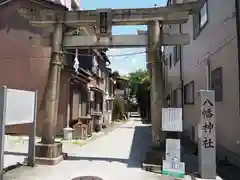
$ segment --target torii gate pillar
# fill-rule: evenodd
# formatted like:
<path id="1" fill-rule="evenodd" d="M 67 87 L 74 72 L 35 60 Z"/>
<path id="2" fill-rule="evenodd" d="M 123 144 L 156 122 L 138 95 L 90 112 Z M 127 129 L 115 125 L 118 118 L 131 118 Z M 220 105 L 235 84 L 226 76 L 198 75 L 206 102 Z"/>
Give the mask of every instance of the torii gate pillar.
<path id="1" fill-rule="evenodd" d="M 61 49 L 62 41 L 63 27 L 62 23 L 56 22 L 54 29 L 52 41 L 52 54 L 49 71 L 48 80 L 46 91 L 45 102 L 44 100 L 45 115 L 43 121 L 42 133 L 42 137 L 41 142 L 36 144 L 36 163 L 41 164 L 53 165 L 59 163 L 63 159 L 62 152 L 62 142 L 55 142 L 57 120 L 58 106 L 59 97 L 60 75 L 62 67 L 62 47 Z"/>
<path id="2" fill-rule="evenodd" d="M 148 69 L 150 74 L 151 84 L 151 112 L 152 134 L 152 143 L 153 149 L 156 149 L 156 154 L 154 159 L 159 159 L 159 163 L 161 156 L 159 149 L 163 147 L 160 146 L 164 143 L 165 139 L 165 135 L 161 128 L 162 126 L 161 122 L 162 114 L 162 109 L 164 106 L 164 86 L 163 81 L 164 83 L 163 77 L 161 55 L 161 44 L 162 37 L 161 39 L 162 34 L 163 34 L 161 25 L 159 21 L 149 21 L 148 24 L 148 40 L 147 57 Z M 160 158 L 156 158 L 156 156 L 158 157 Z"/>

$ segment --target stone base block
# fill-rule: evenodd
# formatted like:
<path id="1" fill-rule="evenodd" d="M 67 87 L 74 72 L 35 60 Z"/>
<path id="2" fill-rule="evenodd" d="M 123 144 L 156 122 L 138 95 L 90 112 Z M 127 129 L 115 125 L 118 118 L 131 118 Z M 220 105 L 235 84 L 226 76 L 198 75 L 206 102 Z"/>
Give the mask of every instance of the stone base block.
<path id="1" fill-rule="evenodd" d="M 36 157 L 35 162 L 36 160 L 36 164 L 45 165 L 55 165 L 59 163 L 64 159 L 63 155 L 61 155 L 55 158 L 46 158 Z"/>
<path id="2" fill-rule="evenodd" d="M 35 148 L 36 150 L 36 163 L 39 164 L 49 165 L 53 165 L 57 164 L 63 160 L 62 147 L 62 143 L 60 142 L 56 142 L 53 144 L 44 144 L 40 143 L 36 144 Z"/>

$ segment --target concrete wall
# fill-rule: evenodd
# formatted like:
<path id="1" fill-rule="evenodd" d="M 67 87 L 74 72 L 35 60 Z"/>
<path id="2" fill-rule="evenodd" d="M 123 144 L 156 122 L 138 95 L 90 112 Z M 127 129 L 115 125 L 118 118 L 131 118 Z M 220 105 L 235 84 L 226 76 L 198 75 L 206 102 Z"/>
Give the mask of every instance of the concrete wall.
<path id="1" fill-rule="evenodd" d="M 237 45 L 236 30 L 236 20 L 234 15 L 235 9 L 234 0 L 208 0 L 208 22 L 202 30 L 197 38 L 193 41 L 193 18 L 190 17 L 189 22 L 183 26 L 183 33 L 189 33 L 191 40 L 191 44 L 182 48 L 183 81 L 185 85 L 194 80 L 194 104 L 184 105 L 184 129 L 187 130 L 190 135 L 194 134 L 193 129 L 198 122 L 200 114 L 200 99 L 197 93 L 200 89 L 206 89 L 207 85 L 206 64 L 208 58 L 211 66 L 210 71 L 220 67 L 222 68 L 222 78 L 223 100 L 216 103 L 217 138 L 218 150 L 218 155 L 226 156 L 232 162 L 240 166 L 240 161 L 239 157 L 240 153 L 240 144 L 238 144 L 240 137 L 240 133 L 239 129 L 240 124 L 239 117 L 239 87 Z M 172 86 L 172 91 L 180 87 L 180 65 L 179 61 L 170 69 L 168 69 L 168 84 Z M 169 60 L 169 55 L 173 53 L 173 47 L 166 47 L 165 51 L 166 56 Z M 178 25 L 172 25 L 170 31 L 173 32 L 179 32 L 179 28 Z M 177 98 L 181 101 L 179 94 Z"/>

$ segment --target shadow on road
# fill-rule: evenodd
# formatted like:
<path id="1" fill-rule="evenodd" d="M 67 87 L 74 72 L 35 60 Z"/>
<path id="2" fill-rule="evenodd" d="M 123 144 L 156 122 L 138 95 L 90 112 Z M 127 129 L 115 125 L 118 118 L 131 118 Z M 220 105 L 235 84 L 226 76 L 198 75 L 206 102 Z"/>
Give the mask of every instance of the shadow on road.
<path id="1" fill-rule="evenodd" d="M 117 162 L 124 163 L 125 165 L 126 163 L 129 168 L 140 168 L 143 160 L 145 159 L 145 155 L 151 143 L 151 127 L 149 126 L 136 126 L 134 132 L 133 140 L 132 142 L 130 154 L 128 159 L 117 158 L 101 157 L 86 157 L 72 156 L 68 156 L 67 160 L 81 160 L 98 161 Z M 131 127 L 127 127 L 125 128 L 129 128 Z"/>
<path id="2" fill-rule="evenodd" d="M 130 162 L 138 162 L 137 168 L 138 167 L 140 167 L 142 162 L 145 158 L 145 155 L 149 148 L 151 144 L 151 126 L 136 126 L 135 129 L 132 143 L 131 147 L 131 151 L 130 151 L 128 167 L 136 167 L 136 164 Z"/>

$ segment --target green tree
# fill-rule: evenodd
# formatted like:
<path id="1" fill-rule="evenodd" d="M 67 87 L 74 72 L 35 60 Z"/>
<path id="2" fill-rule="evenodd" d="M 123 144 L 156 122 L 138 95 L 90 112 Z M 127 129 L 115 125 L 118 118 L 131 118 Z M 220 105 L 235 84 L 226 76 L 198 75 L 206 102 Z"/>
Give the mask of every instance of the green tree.
<path id="1" fill-rule="evenodd" d="M 142 116 L 146 118 L 149 113 L 150 105 L 150 80 L 148 72 L 146 70 L 142 70 L 140 69 L 134 72 L 130 73 L 129 73 L 128 77 L 130 86 L 130 96 L 132 97 L 136 97 L 141 113 Z"/>
<path id="2" fill-rule="evenodd" d="M 116 79 L 119 77 L 120 77 L 120 75 L 118 71 L 114 71 L 113 73 L 112 71 L 112 77 Z"/>
<path id="3" fill-rule="evenodd" d="M 112 117 L 113 121 L 118 120 L 123 120 L 125 111 L 125 103 L 124 99 L 123 99 L 119 96 L 115 96 L 113 103 L 113 108 Z"/>

